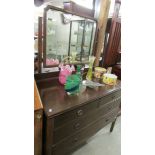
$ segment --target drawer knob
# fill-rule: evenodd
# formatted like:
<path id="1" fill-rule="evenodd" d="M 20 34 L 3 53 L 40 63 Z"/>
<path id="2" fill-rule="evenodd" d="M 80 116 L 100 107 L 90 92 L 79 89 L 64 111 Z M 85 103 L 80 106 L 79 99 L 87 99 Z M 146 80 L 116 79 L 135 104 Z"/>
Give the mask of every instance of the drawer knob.
<path id="1" fill-rule="evenodd" d="M 83 110 L 78 110 L 77 113 L 78 116 L 82 116 L 83 114 Z"/>
<path id="2" fill-rule="evenodd" d="M 76 123 L 75 125 L 75 129 L 79 129 L 80 127 L 80 123 Z"/>
<path id="3" fill-rule="evenodd" d="M 42 115 L 41 117 L 41 114 L 38 114 L 36 115 L 37 119 L 41 119 Z"/>
<path id="4" fill-rule="evenodd" d="M 115 95 L 113 95 L 112 98 L 113 100 L 115 97 Z"/>
<path id="5" fill-rule="evenodd" d="M 106 122 L 110 121 L 108 120 L 110 119 L 106 119 Z"/>

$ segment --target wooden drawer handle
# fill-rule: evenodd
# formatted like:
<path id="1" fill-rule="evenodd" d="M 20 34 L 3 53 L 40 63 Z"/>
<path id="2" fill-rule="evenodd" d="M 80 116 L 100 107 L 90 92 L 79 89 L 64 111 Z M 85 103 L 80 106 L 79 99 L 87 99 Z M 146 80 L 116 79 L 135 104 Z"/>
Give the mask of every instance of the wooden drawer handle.
<path id="1" fill-rule="evenodd" d="M 83 110 L 78 110 L 77 113 L 78 116 L 82 116 L 83 114 Z"/>
<path id="2" fill-rule="evenodd" d="M 77 131 L 80 127 L 80 123 L 76 123 L 74 126 Z"/>
<path id="3" fill-rule="evenodd" d="M 115 96 L 116 95 L 112 96 L 112 99 L 116 98 L 115 97 Z"/>
<path id="4" fill-rule="evenodd" d="M 110 120 L 108 119 L 104 120 L 107 122 Z"/>

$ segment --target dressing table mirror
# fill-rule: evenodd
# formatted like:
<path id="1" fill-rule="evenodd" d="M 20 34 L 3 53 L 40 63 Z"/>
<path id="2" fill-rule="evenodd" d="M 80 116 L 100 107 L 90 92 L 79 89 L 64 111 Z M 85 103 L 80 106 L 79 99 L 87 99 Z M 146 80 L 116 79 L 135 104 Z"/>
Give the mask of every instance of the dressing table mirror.
<path id="1" fill-rule="evenodd" d="M 51 6 L 47 6 L 44 10 L 44 36 L 43 41 L 44 39 L 43 50 L 43 67 L 46 68 L 54 67 L 58 66 L 61 62 L 68 64 L 84 64 L 88 63 L 89 57 L 91 55 L 93 55 L 94 51 L 94 42 L 96 34 L 96 30 L 97 24 L 95 19 L 93 18 L 87 17 L 83 17 L 73 13 L 60 8 L 58 8 Z"/>

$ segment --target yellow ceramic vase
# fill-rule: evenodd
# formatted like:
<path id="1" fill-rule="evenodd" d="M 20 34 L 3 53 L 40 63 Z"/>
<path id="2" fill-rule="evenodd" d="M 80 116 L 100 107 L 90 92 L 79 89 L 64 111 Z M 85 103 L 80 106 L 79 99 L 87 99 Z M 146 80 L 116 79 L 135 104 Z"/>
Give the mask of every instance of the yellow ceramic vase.
<path id="1" fill-rule="evenodd" d="M 103 74 L 107 73 L 106 72 L 106 69 L 101 67 L 95 67 L 95 71 L 94 74 L 95 78 L 100 78 L 98 79 L 102 78 Z"/>
<path id="2" fill-rule="evenodd" d="M 116 85 L 117 80 L 117 76 L 113 74 L 109 74 L 107 73 L 103 75 L 103 81 L 105 84 L 112 85 Z"/>

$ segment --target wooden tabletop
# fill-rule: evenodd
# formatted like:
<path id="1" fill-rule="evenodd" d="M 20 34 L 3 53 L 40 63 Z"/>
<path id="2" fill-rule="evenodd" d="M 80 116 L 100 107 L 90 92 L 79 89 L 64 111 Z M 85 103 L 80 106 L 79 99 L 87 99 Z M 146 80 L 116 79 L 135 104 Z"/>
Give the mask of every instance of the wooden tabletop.
<path id="1" fill-rule="evenodd" d="M 37 86 L 36 87 L 36 83 L 34 80 L 34 110 L 38 110 L 43 109 L 43 107 L 40 97 Z"/>
<path id="2" fill-rule="evenodd" d="M 102 87 L 97 88 L 99 89 L 86 88 L 85 92 L 82 92 L 84 93 L 78 95 L 72 96 L 67 95 L 64 89 L 64 86 L 60 85 L 53 86 L 48 88 L 44 88 L 40 90 L 42 102 L 44 107 L 44 111 L 46 115 L 46 116 L 51 117 L 58 115 L 66 111 L 68 111 L 85 104 L 91 101 L 95 100 L 113 92 L 117 91 L 117 90 L 121 89 L 121 82 L 118 80 L 117 84 L 114 86 L 106 85 Z"/>

